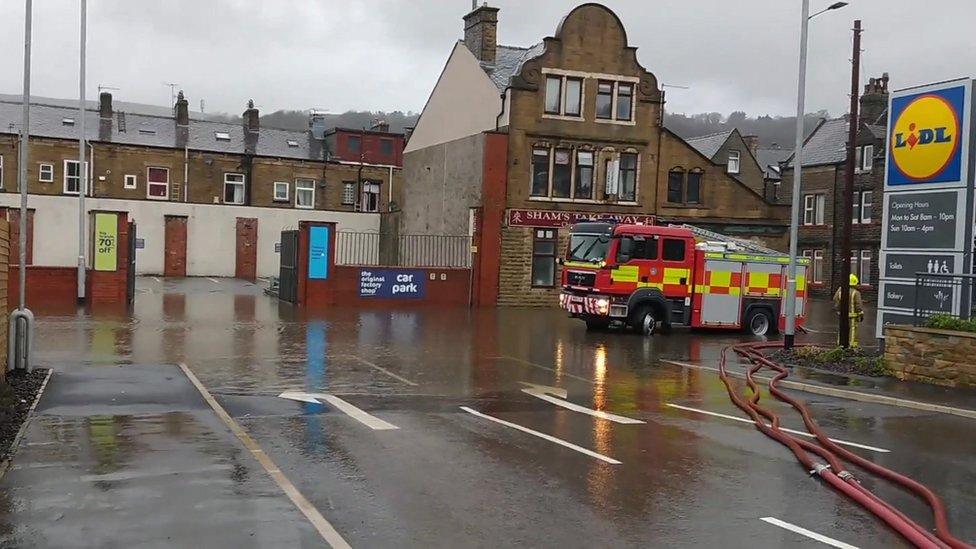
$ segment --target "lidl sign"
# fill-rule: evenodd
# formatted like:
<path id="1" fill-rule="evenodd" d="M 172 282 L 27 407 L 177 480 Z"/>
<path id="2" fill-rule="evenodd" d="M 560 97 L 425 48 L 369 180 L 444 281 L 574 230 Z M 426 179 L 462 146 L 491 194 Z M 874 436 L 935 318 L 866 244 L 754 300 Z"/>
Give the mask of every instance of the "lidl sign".
<path id="1" fill-rule="evenodd" d="M 965 125 L 969 123 L 965 113 L 967 98 L 967 83 L 939 89 L 932 89 L 893 97 L 891 104 L 888 144 L 888 185 L 904 185 L 961 182 L 963 175 Z"/>

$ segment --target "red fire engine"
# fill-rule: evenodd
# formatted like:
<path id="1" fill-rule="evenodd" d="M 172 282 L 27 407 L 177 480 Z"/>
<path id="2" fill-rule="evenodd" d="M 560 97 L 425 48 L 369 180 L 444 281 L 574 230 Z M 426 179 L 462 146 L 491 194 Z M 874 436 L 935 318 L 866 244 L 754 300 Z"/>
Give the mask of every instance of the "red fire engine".
<path id="1" fill-rule="evenodd" d="M 743 329 L 755 335 L 774 333 L 785 326 L 784 303 L 788 257 L 774 250 L 691 226 L 660 226 L 587 222 L 573 225 L 562 272 L 560 306 L 574 317 L 584 320 L 590 329 L 606 328 L 613 323 L 629 326 L 646 335 L 673 325 L 707 328 Z M 800 259 L 797 269 L 797 327 L 805 321 L 807 259 Z"/>

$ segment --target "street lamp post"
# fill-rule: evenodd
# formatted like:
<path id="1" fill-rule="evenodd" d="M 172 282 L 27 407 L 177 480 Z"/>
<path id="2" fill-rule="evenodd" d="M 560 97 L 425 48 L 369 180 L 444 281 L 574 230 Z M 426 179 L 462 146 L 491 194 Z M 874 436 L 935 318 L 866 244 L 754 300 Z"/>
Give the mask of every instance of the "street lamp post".
<path id="1" fill-rule="evenodd" d="M 801 17 L 797 103 L 795 137 L 795 151 L 793 156 L 794 176 L 792 194 L 789 257 L 785 318 L 785 327 L 784 348 L 792 349 L 795 341 L 797 248 L 802 170 L 802 148 L 804 135 L 805 87 L 807 58 L 808 26 L 810 19 L 827 11 L 838 9 L 846 6 L 847 2 L 836 2 L 824 9 L 812 15 L 809 14 L 809 0 L 802 0 Z"/>
<path id="2" fill-rule="evenodd" d="M 77 299 L 80 304 L 85 300 L 86 256 L 86 221 L 85 196 L 88 189 L 88 171 L 86 165 L 86 105 L 85 92 L 87 27 L 86 29 L 87 11 L 87 0 L 81 0 L 80 43 L 79 110 L 79 128 L 80 132 L 79 143 L 78 189 L 79 193 L 78 244 L 77 275 Z"/>

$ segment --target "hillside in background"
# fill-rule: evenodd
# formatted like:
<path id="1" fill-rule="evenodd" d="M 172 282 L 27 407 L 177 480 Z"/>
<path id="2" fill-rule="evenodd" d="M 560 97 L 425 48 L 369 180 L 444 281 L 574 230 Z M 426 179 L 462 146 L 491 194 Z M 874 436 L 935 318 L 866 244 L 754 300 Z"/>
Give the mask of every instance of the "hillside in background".
<path id="1" fill-rule="evenodd" d="M 753 118 L 741 111 L 734 111 L 727 118 L 718 113 L 703 113 L 688 115 L 677 113 L 666 113 L 665 126 L 669 129 L 685 139 L 726 131 L 737 128 L 742 135 L 759 135 L 760 146 L 766 148 L 776 145 L 787 149 L 792 148 L 795 140 L 796 116 L 785 117 L 765 115 Z M 804 121 L 804 135 L 809 135 L 822 118 L 829 118 L 829 113 L 820 110 L 820 112 L 807 114 Z"/>
<path id="2" fill-rule="evenodd" d="M 342 127 L 357 129 L 370 127 L 374 119 L 385 120 L 390 126 L 390 131 L 400 133 L 407 127 L 414 127 L 420 114 L 397 111 L 390 112 L 348 111 L 341 114 L 324 114 L 329 128 Z M 261 126 L 266 127 L 298 131 L 304 131 L 308 129 L 308 111 L 280 110 L 260 116 Z M 241 116 L 222 114 L 209 114 L 206 118 L 216 121 L 235 123 L 242 123 Z"/>

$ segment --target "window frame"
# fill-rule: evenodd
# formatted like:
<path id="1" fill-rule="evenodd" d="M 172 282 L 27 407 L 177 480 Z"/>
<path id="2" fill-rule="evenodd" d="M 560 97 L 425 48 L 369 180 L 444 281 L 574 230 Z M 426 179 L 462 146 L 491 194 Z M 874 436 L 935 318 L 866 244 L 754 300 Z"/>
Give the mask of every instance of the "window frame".
<path id="1" fill-rule="evenodd" d="M 544 108 L 543 110 L 544 114 L 558 115 L 562 114 L 564 100 L 563 97 L 563 82 L 565 77 L 561 75 L 547 74 L 545 80 Z M 550 97 L 550 82 L 556 82 L 555 97 Z M 556 101 L 555 110 L 550 109 L 550 102 L 553 98 Z"/>
<path id="2" fill-rule="evenodd" d="M 595 188 L 596 172 L 596 151 L 577 148 L 574 152 L 573 159 L 574 163 L 573 170 L 573 177 L 571 185 L 572 189 L 571 196 L 573 200 L 593 200 Z M 578 193 L 580 181 L 582 180 L 582 170 L 587 166 L 589 170 L 589 195 L 581 198 Z M 589 155 L 589 164 L 585 164 L 581 163 L 581 155 Z"/>
<path id="3" fill-rule="evenodd" d="M 823 226 L 825 223 L 825 195 L 822 193 L 808 193 L 803 195 L 804 202 L 803 223 L 804 226 Z"/>
<path id="4" fill-rule="evenodd" d="M 634 102 L 636 87 L 633 82 L 625 81 L 617 81 L 615 85 L 613 107 L 614 120 L 625 122 L 633 122 L 635 102 Z M 625 96 L 629 98 L 629 108 L 626 118 L 620 116 L 620 98 L 622 97 L 621 90 L 622 86 L 630 89 L 629 93 Z"/>
<path id="5" fill-rule="evenodd" d="M 551 198 L 552 173 L 553 151 L 553 147 L 537 145 L 531 148 L 532 159 L 530 163 L 531 167 L 530 190 L 530 197 L 543 198 Z M 540 194 L 536 192 L 537 173 L 536 171 L 537 165 L 541 166 L 542 162 L 536 163 L 536 157 L 543 157 L 536 153 L 541 151 L 545 152 L 546 185 L 544 194 Z"/>
<path id="6" fill-rule="evenodd" d="M 0 189 L 4 189 L 4 177 L 5 173 L 4 166 L 4 161 L 3 163 L 4 158 L 3 155 L 0 155 Z"/>
<path id="7" fill-rule="evenodd" d="M 363 155 L 363 141 L 361 135 L 348 135 L 346 139 L 346 148 L 350 154 L 354 154 Z M 358 143 L 354 150 L 352 144 L 353 142 Z"/>
<path id="8" fill-rule="evenodd" d="M 666 199 L 669 204 L 683 204 L 685 193 L 684 189 L 685 185 L 685 176 L 686 172 L 681 166 L 675 166 L 668 171 Z M 672 183 L 676 182 L 673 180 L 672 175 L 676 175 L 679 176 L 677 180 L 677 188 L 672 188 Z M 676 190 L 678 200 L 673 200 L 672 192 Z"/>
<path id="9" fill-rule="evenodd" d="M 360 202 L 359 211 L 366 213 L 378 213 L 380 210 L 380 206 L 381 190 L 380 183 L 368 180 L 363 180 L 360 191 Z M 367 195 L 371 194 L 376 194 L 375 207 L 371 208 L 367 208 Z M 375 186 L 375 192 L 373 189 Z"/>
<path id="10" fill-rule="evenodd" d="M 394 153 L 395 147 L 393 138 L 379 138 L 379 151 L 380 155 L 385 156 L 392 156 Z"/>
<path id="11" fill-rule="evenodd" d="M 614 120 L 615 110 L 615 104 L 616 84 L 614 80 L 598 79 L 597 82 L 595 109 L 595 119 L 598 120 L 610 121 Z M 610 101 L 609 112 L 609 116 L 601 116 L 599 109 L 600 98 L 604 96 L 608 96 Z M 610 89 L 609 93 L 605 93 L 600 90 L 601 85 L 609 85 Z"/>
<path id="12" fill-rule="evenodd" d="M 130 190 L 137 189 L 138 185 L 138 180 L 137 175 L 133 174 L 123 174 L 123 189 Z"/>
<path id="13" fill-rule="evenodd" d="M 146 193 L 147 199 L 156 200 L 169 200 L 171 187 L 170 174 L 170 168 L 159 166 L 146 166 Z M 165 194 L 161 196 L 153 196 L 151 193 L 151 189 L 155 186 L 161 185 L 161 183 L 151 181 L 149 174 L 151 170 L 162 170 L 166 172 Z"/>
<path id="14" fill-rule="evenodd" d="M 741 174 L 741 151 L 736 149 L 728 150 L 728 156 L 726 168 L 728 174 Z M 732 168 L 734 163 L 734 169 Z"/>
<path id="15" fill-rule="evenodd" d="M 55 171 L 53 163 L 39 163 L 38 180 L 39 183 L 53 183 L 54 179 Z M 2 173 L 2 157 L 0 157 L 0 188 L 4 188 Z M 49 169 L 49 178 L 44 178 L 43 176 L 46 168 Z"/>
<path id="16" fill-rule="evenodd" d="M 583 103 L 584 99 L 584 91 L 585 79 L 581 77 L 571 76 L 564 76 L 562 84 L 562 115 L 567 117 L 576 118 L 582 118 L 584 107 Z M 568 108 L 570 95 L 570 88 L 569 83 L 570 81 L 579 83 L 578 93 L 576 94 L 577 104 L 577 112 L 570 112 Z"/>
<path id="17" fill-rule="evenodd" d="M 859 259 L 858 268 L 860 285 L 865 286 L 869 286 L 872 284 L 870 275 L 873 256 L 872 250 L 868 249 L 861 249 L 859 255 Z M 867 274 L 865 274 L 865 262 L 867 265 Z"/>
<path id="18" fill-rule="evenodd" d="M 660 251 L 660 256 L 662 261 L 674 263 L 683 263 L 687 262 L 688 256 L 687 245 L 687 241 L 679 238 L 667 237 L 661 238 Z M 682 253 L 680 259 L 669 259 L 667 255 L 667 249 L 666 247 L 669 242 L 676 242 L 680 244 Z"/>
<path id="19" fill-rule="evenodd" d="M 63 161 L 63 186 L 62 190 L 63 194 L 76 196 L 80 194 L 82 175 L 80 165 L 78 171 L 78 175 L 73 176 L 78 179 L 76 191 L 69 191 L 68 188 L 69 172 L 68 165 L 79 165 L 79 160 L 65 159 Z"/>
<path id="20" fill-rule="evenodd" d="M 560 200 L 572 200 L 573 196 L 574 178 L 574 149 L 562 147 L 554 147 L 552 150 L 552 156 L 549 185 L 549 198 Z M 555 193 L 557 186 L 557 167 L 565 166 L 565 168 L 559 168 L 562 175 L 568 176 L 566 183 L 566 196 L 557 196 Z M 561 154 L 565 154 L 566 162 L 564 163 L 558 162 L 558 158 Z"/>
<path id="21" fill-rule="evenodd" d="M 704 170 L 696 167 L 685 173 L 685 204 L 702 205 L 704 202 L 702 194 L 702 190 L 704 179 Z M 691 199 L 691 174 L 697 176 L 697 199 L 693 201 Z"/>
<path id="22" fill-rule="evenodd" d="M 532 288 L 554 288 L 559 277 L 557 272 L 556 261 L 559 246 L 558 242 L 559 238 L 558 228 L 534 228 L 532 235 L 532 242 L 530 268 L 530 284 Z M 551 262 L 551 281 L 547 284 L 536 284 L 536 258 L 548 258 Z M 541 253 L 537 251 L 537 244 L 541 242 L 552 244 L 552 253 Z"/>
<path id="23" fill-rule="evenodd" d="M 824 249 L 804 249 L 801 256 L 810 260 L 810 271 L 808 271 L 808 283 L 815 285 L 824 285 L 823 279 L 824 275 L 823 269 L 824 267 Z"/>
<path id="24" fill-rule="evenodd" d="M 874 144 L 869 144 L 861 147 L 860 172 L 871 172 L 873 168 Z"/>
<path id="25" fill-rule="evenodd" d="M 316 180 L 309 178 L 295 178 L 294 207 L 298 209 L 315 209 Z M 311 191 L 311 203 L 308 205 L 301 204 L 300 196 L 307 191 Z"/>
<path id="26" fill-rule="evenodd" d="M 223 182 L 221 200 L 222 204 L 233 205 L 244 205 L 246 199 L 245 195 L 246 191 L 245 183 L 247 179 L 243 173 L 233 172 L 225 172 Z M 241 188 L 241 202 L 229 202 L 226 200 L 227 196 L 227 185 L 240 186 Z M 239 181 L 229 181 L 228 176 L 240 176 L 241 180 Z"/>
<path id="27" fill-rule="evenodd" d="M 622 151 L 618 156 L 617 171 L 618 169 L 618 187 L 617 198 L 619 202 L 628 203 L 638 203 L 639 179 L 639 174 L 641 159 L 640 153 L 636 151 Z M 623 194 L 624 190 L 624 172 L 633 172 L 633 182 L 632 197 L 625 198 Z M 633 157 L 634 161 L 633 168 L 625 168 L 622 161 L 624 156 Z"/>
<path id="28" fill-rule="evenodd" d="M 859 206 L 860 212 L 860 224 L 868 224 L 872 223 L 873 213 L 873 190 L 864 190 L 860 192 L 860 202 Z M 866 206 L 870 208 L 870 214 L 865 215 Z"/>
<path id="29" fill-rule="evenodd" d="M 273 202 L 284 203 L 290 202 L 290 183 L 285 181 L 273 181 L 273 187 L 272 200 Z M 285 191 L 283 198 L 278 195 L 278 191 L 282 185 Z"/>
<path id="30" fill-rule="evenodd" d="M 341 204 L 348 206 L 355 206 L 356 202 L 356 191 L 357 183 L 354 181 L 343 181 L 343 188 L 341 198 Z M 348 195 L 346 191 L 352 191 L 348 193 Z M 347 202 L 347 196 L 349 197 Z"/>

